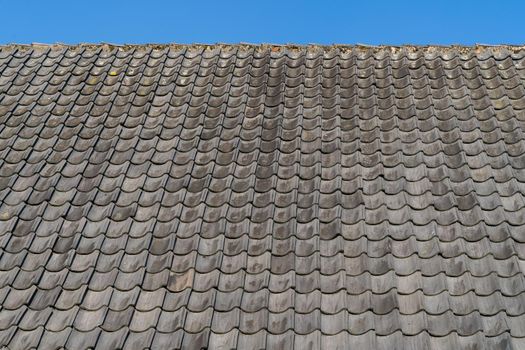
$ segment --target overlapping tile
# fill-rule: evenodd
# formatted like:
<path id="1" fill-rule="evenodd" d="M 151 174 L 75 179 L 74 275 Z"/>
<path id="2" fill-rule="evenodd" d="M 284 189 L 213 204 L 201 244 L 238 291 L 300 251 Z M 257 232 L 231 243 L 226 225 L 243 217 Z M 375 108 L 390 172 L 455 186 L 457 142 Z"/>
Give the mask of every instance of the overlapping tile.
<path id="1" fill-rule="evenodd" d="M 525 70 L 525 50 L 517 47 L 402 48 L 229 46 L 58 46 L 3 46 L 0 51 L 0 345 L 11 349 L 40 348 L 236 348 L 519 349 L 525 346 Z"/>

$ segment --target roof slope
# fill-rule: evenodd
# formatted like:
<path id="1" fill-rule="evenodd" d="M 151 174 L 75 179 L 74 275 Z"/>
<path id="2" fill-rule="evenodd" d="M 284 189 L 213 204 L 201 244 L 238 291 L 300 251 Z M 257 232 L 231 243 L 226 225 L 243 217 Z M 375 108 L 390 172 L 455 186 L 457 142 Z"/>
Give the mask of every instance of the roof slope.
<path id="1" fill-rule="evenodd" d="M 11 349 L 42 348 L 176 348 L 423 349 L 524 349 L 525 341 L 525 50 L 511 47 L 433 48 L 194 46 L 121 47 L 103 46 L 5 46 L 0 49 L 0 342 Z"/>

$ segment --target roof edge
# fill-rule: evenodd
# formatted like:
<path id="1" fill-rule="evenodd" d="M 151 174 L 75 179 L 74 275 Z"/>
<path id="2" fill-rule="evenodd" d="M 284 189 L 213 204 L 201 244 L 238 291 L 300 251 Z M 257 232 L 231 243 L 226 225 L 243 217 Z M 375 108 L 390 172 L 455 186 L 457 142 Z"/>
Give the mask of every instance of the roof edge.
<path id="1" fill-rule="evenodd" d="M 413 45 L 409 44 L 403 45 L 379 45 L 355 44 L 339 44 L 325 45 L 312 43 L 310 44 L 280 44 L 262 43 L 258 44 L 241 42 L 237 44 L 223 43 L 208 44 L 200 43 L 185 44 L 173 43 L 165 43 L 159 44 L 155 43 L 141 44 L 118 44 L 102 42 L 100 43 L 80 43 L 76 44 L 54 43 L 42 43 L 20 44 L 16 43 L 0 44 L 0 49 L 50 49 L 75 49 L 86 48 L 97 49 L 99 48 L 124 50 L 129 49 L 150 49 L 183 48 L 214 49 L 218 48 L 231 49 L 271 49 L 277 51 L 284 49 L 294 50 L 311 49 L 318 49 L 327 51 L 336 49 L 345 50 L 381 51 L 385 50 L 392 51 L 399 51 L 403 50 L 414 51 L 445 51 L 454 50 L 466 52 L 489 50 L 505 50 L 516 52 L 525 50 L 525 45 L 518 45 L 500 44 L 496 45 L 490 44 L 458 45 Z"/>

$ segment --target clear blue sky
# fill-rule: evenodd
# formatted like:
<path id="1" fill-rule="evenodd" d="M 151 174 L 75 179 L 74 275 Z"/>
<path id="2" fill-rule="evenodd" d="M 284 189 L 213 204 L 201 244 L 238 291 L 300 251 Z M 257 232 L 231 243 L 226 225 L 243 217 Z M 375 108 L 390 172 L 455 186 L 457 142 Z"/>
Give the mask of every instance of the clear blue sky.
<path id="1" fill-rule="evenodd" d="M 351 1 L 286 1 L 262 0 L 256 1 L 198 0 L 168 1 L 148 0 L 138 1 L 104 0 L 0 0 L 0 44 L 37 42 L 44 43 L 61 42 L 71 44 L 82 42 L 136 43 L 236 43 L 241 42 L 262 43 L 375 44 L 460 44 L 469 45 L 477 43 L 492 44 L 525 44 L 525 0 L 433 1 L 373 1 L 369 0 Z"/>

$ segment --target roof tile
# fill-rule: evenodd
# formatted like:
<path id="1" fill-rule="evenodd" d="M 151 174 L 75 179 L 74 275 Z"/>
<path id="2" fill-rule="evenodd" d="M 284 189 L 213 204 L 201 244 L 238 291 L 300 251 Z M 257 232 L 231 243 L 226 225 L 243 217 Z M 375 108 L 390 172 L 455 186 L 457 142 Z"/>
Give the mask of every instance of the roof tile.
<path id="1" fill-rule="evenodd" d="M 353 47 L 214 45 L 117 47 L 108 45 L 54 46 L 10 46 L 0 46 L 0 343 L 10 348 L 257 348 L 469 349 L 521 349 L 525 338 L 525 197 L 525 87 L 525 51 L 520 47 Z"/>

